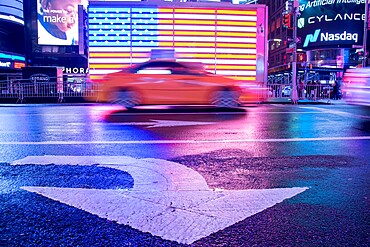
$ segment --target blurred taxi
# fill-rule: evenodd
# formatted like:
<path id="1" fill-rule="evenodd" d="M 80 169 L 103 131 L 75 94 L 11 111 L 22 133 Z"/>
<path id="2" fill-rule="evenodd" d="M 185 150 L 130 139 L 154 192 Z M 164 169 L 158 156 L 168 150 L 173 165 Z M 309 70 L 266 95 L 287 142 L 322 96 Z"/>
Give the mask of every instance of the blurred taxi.
<path id="1" fill-rule="evenodd" d="M 150 60 L 150 61 L 132 66 L 119 72 L 109 74 L 104 77 L 100 83 L 100 88 L 98 97 L 100 101 L 118 104 L 130 108 L 140 105 L 212 105 L 218 107 L 227 107 L 231 108 L 239 106 L 241 98 L 251 98 L 252 94 L 246 96 L 245 93 L 250 90 L 250 86 L 233 79 L 207 72 L 202 64 L 197 63 L 179 62 L 172 60 Z"/>
<path id="2" fill-rule="evenodd" d="M 344 73 L 343 80 L 344 84 L 343 89 L 345 96 L 345 100 L 350 104 L 362 105 L 366 105 L 370 106 L 370 67 L 366 67 L 362 68 L 349 69 Z"/>

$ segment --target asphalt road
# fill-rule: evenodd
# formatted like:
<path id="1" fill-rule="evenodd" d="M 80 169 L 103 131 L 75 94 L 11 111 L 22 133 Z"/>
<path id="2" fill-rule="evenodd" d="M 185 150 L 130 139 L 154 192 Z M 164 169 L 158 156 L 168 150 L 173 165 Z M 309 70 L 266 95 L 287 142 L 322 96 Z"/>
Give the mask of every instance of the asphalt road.
<path id="1" fill-rule="evenodd" d="M 370 109 L 365 107 L 345 105 L 251 105 L 233 111 L 207 108 L 141 108 L 129 111 L 113 105 L 0 105 L 0 246 L 270 246 L 369 246 Z"/>

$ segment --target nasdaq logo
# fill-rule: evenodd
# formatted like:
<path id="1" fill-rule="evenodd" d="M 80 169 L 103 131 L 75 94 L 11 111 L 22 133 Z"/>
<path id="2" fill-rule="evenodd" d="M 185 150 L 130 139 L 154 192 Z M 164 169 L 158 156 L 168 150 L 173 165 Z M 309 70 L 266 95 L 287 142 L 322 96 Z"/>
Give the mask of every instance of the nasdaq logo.
<path id="1" fill-rule="evenodd" d="M 316 43 L 319 36 L 321 29 L 316 29 L 318 30 L 315 30 L 314 34 L 310 34 L 306 36 L 305 43 L 304 41 L 303 47 L 307 47 L 310 42 L 314 43 L 315 41 Z"/>
<path id="2" fill-rule="evenodd" d="M 317 42 L 320 37 L 320 42 L 325 42 L 344 41 L 349 41 L 357 43 L 359 41 L 359 37 L 358 33 L 350 33 L 346 31 L 345 31 L 341 33 L 327 33 L 329 32 L 323 33 L 325 32 L 320 33 L 322 29 L 316 29 L 314 33 L 315 34 L 311 34 L 307 35 L 303 45 L 303 47 L 308 47 L 309 43 L 313 43 Z"/>

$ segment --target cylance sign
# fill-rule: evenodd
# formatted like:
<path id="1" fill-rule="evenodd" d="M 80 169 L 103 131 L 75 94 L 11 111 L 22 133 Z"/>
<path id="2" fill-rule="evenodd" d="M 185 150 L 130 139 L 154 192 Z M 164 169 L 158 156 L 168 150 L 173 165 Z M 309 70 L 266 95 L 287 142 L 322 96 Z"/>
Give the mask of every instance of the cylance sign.
<path id="1" fill-rule="evenodd" d="M 302 41 L 301 45 L 303 49 L 309 49 L 323 47 L 349 48 L 353 45 L 361 45 L 363 41 L 363 32 L 365 17 L 365 0 L 300 0 L 300 4 L 299 9 L 301 14 L 298 20 L 298 36 L 302 37 Z"/>

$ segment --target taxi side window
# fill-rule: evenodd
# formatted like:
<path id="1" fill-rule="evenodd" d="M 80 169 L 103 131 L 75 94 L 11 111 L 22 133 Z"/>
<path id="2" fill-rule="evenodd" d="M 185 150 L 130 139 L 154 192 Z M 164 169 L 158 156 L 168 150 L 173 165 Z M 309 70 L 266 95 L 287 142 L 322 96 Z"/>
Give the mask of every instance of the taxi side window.
<path id="1" fill-rule="evenodd" d="M 138 68 L 137 67 L 136 73 L 139 74 L 178 74 L 180 73 L 186 69 L 185 67 L 179 64 L 174 62 L 160 61 L 153 61 L 155 62 L 150 62 Z M 178 73 L 174 73 L 174 71 L 178 71 Z M 182 72 L 182 73 L 186 73 L 184 72 Z"/>
<path id="2" fill-rule="evenodd" d="M 137 69 L 136 73 L 139 74 L 171 74 L 171 72 L 170 68 L 167 64 L 163 63 L 154 62 L 150 62 L 150 63 L 145 64 Z"/>
<path id="3" fill-rule="evenodd" d="M 186 75 L 199 76 L 203 75 L 202 73 L 198 71 L 190 70 L 189 68 L 183 67 L 175 67 L 177 68 L 172 68 L 172 74 L 181 75 Z"/>
<path id="4" fill-rule="evenodd" d="M 173 67 L 172 70 L 172 74 L 181 75 L 189 75 L 189 71 L 184 67 Z"/>
<path id="5" fill-rule="evenodd" d="M 177 62 L 173 61 L 161 61 L 155 60 L 153 61 L 149 61 L 143 64 L 138 65 L 133 67 L 128 70 L 130 73 L 139 74 L 149 74 L 153 75 L 158 74 L 166 75 L 167 74 L 180 75 L 203 76 L 209 72 L 204 71 L 200 69 L 198 68 L 200 67 L 189 67 Z"/>
<path id="6" fill-rule="evenodd" d="M 139 74 L 160 74 L 164 75 L 167 74 L 171 74 L 171 69 L 167 67 L 145 67 L 147 68 L 142 68 L 137 71 L 136 73 Z"/>

